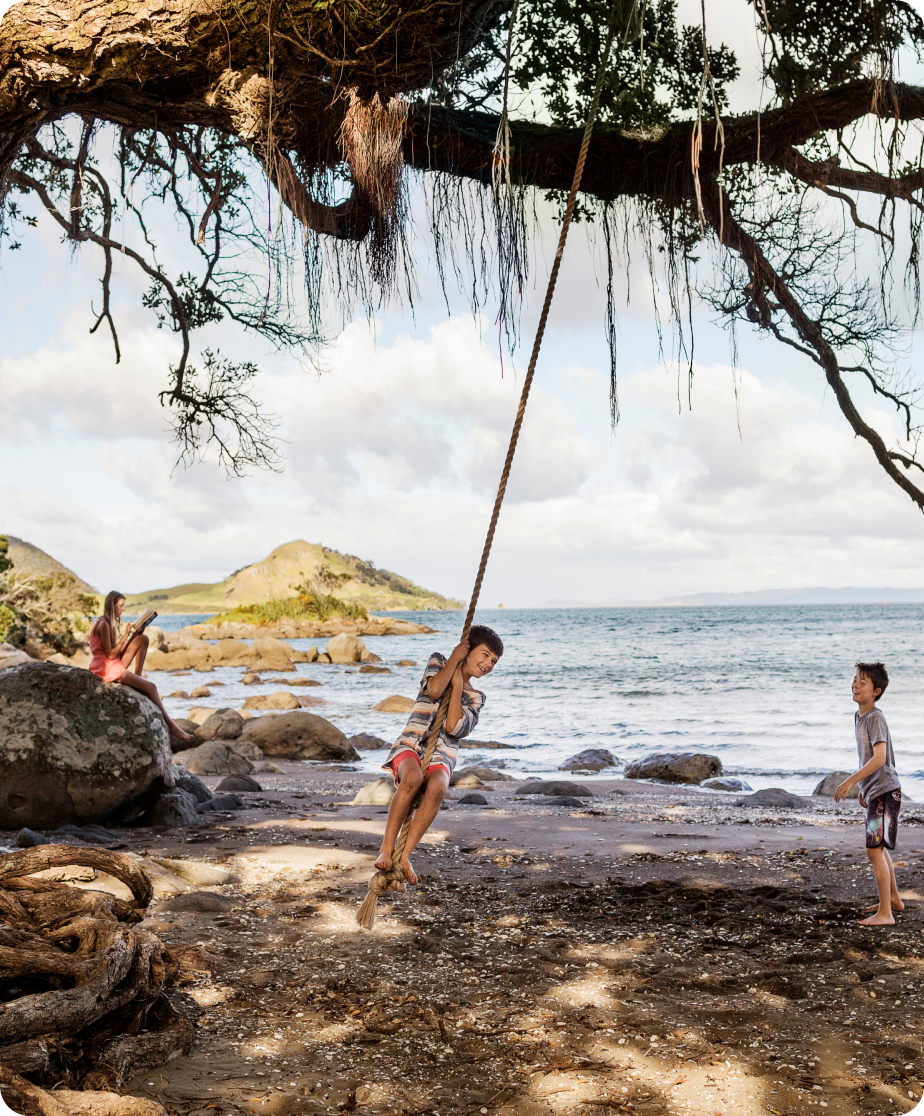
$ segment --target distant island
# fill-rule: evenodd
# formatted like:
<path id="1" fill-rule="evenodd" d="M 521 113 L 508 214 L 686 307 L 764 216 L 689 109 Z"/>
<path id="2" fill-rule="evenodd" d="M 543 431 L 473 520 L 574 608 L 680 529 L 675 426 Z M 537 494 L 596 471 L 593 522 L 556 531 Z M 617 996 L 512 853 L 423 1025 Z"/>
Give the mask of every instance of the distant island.
<path id="1" fill-rule="evenodd" d="M 295 586 L 313 581 L 324 571 L 336 581 L 335 595 L 346 603 L 372 611 L 460 609 L 463 603 L 417 585 L 402 575 L 378 568 L 371 562 L 338 551 L 317 543 L 296 540 L 275 548 L 266 558 L 235 571 L 222 581 L 215 583 L 191 583 L 165 588 L 152 589 L 126 595 L 126 613 L 133 613 L 150 606 L 160 613 L 226 613 L 238 608 L 292 597 Z"/>
<path id="2" fill-rule="evenodd" d="M 545 602 L 542 608 L 671 607 L 691 607 L 761 605 L 796 605 L 914 603 L 924 603 L 924 588 L 858 587 L 831 588 L 823 587 L 776 589 L 739 592 L 708 592 L 644 600 L 619 599 L 615 598 L 594 600 L 554 599 Z"/>
<path id="3" fill-rule="evenodd" d="M 463 603 L 419 586 L 406 577 L 377 567 L 372 563 L 318 544 L 297 540 L 276 548 L 265 558 L 235 571 L 222 581 L 215 583 L 192 583 L 126 594 L 126 615 L 133 615 L 149 607 L 162 614 L 223 613 L 239 608 L 293 597 L 296 586 L 311 582 L 326 574 L 331 581 L 337 597 L 348 604 L 371 611 L 461 609 Z M 62 563 L 31 543 L 8 534 L 9 554 L 16 571 L 44 575 L 67 575 L 74 577 L 79 591 L 102 596 L 98 589 L 89 585 Z"/>

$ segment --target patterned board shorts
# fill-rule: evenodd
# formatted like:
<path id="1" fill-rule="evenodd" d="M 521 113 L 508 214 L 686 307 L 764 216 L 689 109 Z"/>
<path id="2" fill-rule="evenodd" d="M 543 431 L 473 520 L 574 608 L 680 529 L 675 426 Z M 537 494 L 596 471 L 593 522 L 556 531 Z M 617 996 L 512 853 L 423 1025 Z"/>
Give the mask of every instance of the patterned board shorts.
<path id="1" fill-rule="evenodd" d="M 883 794 L 869 800 L 867 809 L 866 848 L 884 848 L 894 851 L 897 835 L 899 814 L 901 806 L 901 791 L 897 789 Z"/>

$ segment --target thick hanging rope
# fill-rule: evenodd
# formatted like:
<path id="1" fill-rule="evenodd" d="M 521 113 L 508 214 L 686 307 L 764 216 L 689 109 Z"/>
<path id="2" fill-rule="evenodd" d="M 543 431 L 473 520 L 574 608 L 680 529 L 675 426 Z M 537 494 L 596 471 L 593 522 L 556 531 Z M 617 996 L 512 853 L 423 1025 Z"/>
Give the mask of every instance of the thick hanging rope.
<path id="1" fill-rule="evenodd" d="M 609 22 L 606 41 L 584 129 L 582 141 L 539 322 L 486 537 L 482 555 L 461 636 L 463 642 L 467 637 L 472 625 L 522 425 L 561 263 L 598 109 L 615 30 L 617 7 L 614 3 Z M 378 897 L 388 891 L 404 892 L 405 888 L 404 873 L 399 863 L 405 847 L 412 818 L 423 797 L 422 789 L 414 799 L 396 840 L 392 856 L 392 868 L 386 871 L 377 870 L 369 882 L 367 894 L 357 913 L 357 922 L 363 929 L 372 930 Z M 444 692 L 429 732 L 421 767 L 424 775 L 428 769 L 447 715 L 451 696 L 451 684 Z"/>

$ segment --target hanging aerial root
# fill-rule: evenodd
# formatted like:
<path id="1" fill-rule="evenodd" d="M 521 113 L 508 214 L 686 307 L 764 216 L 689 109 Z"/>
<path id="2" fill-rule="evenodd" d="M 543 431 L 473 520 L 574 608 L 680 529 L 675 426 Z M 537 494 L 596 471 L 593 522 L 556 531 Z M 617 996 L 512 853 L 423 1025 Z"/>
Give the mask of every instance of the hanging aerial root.
<path id="1" fill-rule="evenodd" d="M 372 212 L 372 226 L 367 248 L 367 258 L 373 278 L 385 289 L 389 288 L 395 276 L 398 243 L 406 218 L 403 142 L 407 116 L 407 102 L 399 95 L 384 103 L 377 94 L 364 102 L 354 89 L 346 94 L 347 106 L 339 136 L 339 144 L 350 170 L 357 204 Z"/>

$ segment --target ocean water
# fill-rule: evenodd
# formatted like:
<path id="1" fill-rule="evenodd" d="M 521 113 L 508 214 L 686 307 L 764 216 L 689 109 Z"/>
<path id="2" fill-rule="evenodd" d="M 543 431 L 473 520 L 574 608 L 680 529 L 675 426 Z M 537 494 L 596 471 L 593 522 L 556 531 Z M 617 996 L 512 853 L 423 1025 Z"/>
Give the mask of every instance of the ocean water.
<path id="1" fill-rule="evenodd" d="M 504 640 L 506 653 L 482 687 L 489 696 L 474 738 L 512 744 L 515 750 L 463 751 L 459 763 L 489 762 L 514 774 L 552 774 L 564 759 L 588 747 L 604 747 L 626 762 L 656 751 L 703 751 L 719 756 L 727 773 L 742 775 L 755 789 L 776 785 L 804 795 L 829 771 L 857 769 L 851 685 L 856 660 L 884 660 L 892 681 L 879 706 L 887 717 L 906 796 L 924 800 L 924 604 L 873 605 L 499 610 L 480 610 L 475 620 L 495 628 Z M 375 711 L 372 706 L 391 693 L 414 697 L 427 656 L 434 648 L 448 653 L 457 640 L 463 618 L 461 611 L 398 614 L 440 630 L 436 635 L 369 638 L 366 643 L 394 672 L 390 675 L 362 675 L 350 667 L 300 663 L 297 675 L 318 679 L 321 688 L 299 688 L 299 696 L 323 697 L 326 705 L 311 709 L 335 722 L 346 733 L 370 732 L 392 741 L 403 728 L 404 717 Z M 222 667 L 209 674 L 176 678 L 153 674 L 163 693 L 216 681 L 226 682 L 204 701 L 166 700 L 167 708 L 180 717 L 192 704 L 241 706 L 245 697 L 270 688 L 241 686 L 241 671 Z M 360 767 L 374 772 L 385 755 L 364 752 Z M 163 626 L 175 629 L 202 617 L 163 617 Z M 415 659 L 416 667 L 396 667 L 398 659 Z M 292 644 L 307 649 L 308 640 Z"/>

